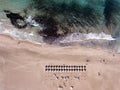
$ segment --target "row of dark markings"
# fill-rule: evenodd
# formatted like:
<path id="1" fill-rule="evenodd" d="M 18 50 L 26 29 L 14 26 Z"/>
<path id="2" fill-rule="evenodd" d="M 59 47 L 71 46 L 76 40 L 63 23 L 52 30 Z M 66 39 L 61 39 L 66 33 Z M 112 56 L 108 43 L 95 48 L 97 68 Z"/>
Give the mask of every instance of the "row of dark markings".
<path id="1" fill-rule="evenodd" d="M 50 72 L 50 71 L 54 72 L 58 71 L 56 72 L 65 72 L 63 71 L 68 72 L 74 71 L 73 72 L 75 71 L 76 72 L 82 71 L 86 71 L 86 66 L 84 65 L 79 66 L 77 65 L 46 65 L 45 67 L 45 71 Z"/>

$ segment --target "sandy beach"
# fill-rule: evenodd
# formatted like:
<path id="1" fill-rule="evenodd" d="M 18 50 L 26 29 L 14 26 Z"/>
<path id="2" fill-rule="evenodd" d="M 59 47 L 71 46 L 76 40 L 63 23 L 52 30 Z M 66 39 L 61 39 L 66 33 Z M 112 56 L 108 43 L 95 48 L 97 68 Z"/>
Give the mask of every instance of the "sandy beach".
<path id="1" fill-rule="evenodd" d="M 119 24 L 120 16 L 120 0 L 0 0 L 0 90 L 120 90 L 120 28 L 120 22 Z"/>
<path id="2" fill-rule="evenodd" d="M 120 86 L 119 87 L 120 81 L 120 70 L 119 72 L 120 66 L 120 54 L 101 49 L 102 48 L 89 48 L 78 46 L 65 47 L 61 47 L 49 45 L 38 45 L 30 43 L 31 42 L 15 40 L 9 36 L 0 34 L 0 90 L 119 90 Z M 49 72 L 45 71 L 45 65 L 85 65 L 86 67 L 86 71 L 77 72 L 77 71 L 68 72 L 64 71 L 58 71 L 54 72 L 50 71 Z"/>

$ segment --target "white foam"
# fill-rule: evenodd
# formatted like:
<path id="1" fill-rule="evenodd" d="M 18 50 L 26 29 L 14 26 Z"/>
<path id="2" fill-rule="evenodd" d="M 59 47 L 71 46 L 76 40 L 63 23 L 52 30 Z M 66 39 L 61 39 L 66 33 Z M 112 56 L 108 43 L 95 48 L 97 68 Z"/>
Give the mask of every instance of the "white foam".
<path id="1" fill-rule="evenodd" d="M 87 33 L 89 34 L 81 33 L 73 33 L 67 36 L 62 40 L 60 42 L 62 43 L 75 42 L 86 40 L 90 40 L 94 39 L 99 40 L 114 40 L 116 39 L 112 38 L 112 36 L 104 33 L 102 32 L 98 34 L 96 33 Z"/>
<path id="2" fill-rule="evenodd" d="M 112 36 L 104 33 L 102 32 L 98 34 L 94 33 L 85 34 L 87 40 L 92 39 L 99 39 L 110 40 L 114 40 L 116 39 L 112 38 Z"/>
<path id="3" fill-rule="evenodd" d="M 0 26 L 4 23 L 0 22 Z"/>
<path id="4" fill-rule="evenodd" d="M 28 35 L 33 36 L 34 36 L 34 33 L 32 32 Z"/>
<path id="5" fill-rule="evenodd" d="M 32 32 L 29 33 L 21 30 L 19 30 L 15 28 L 10 28 L 12 29 L 6 28 L 5 29 L 4 25 L 1 25 L 0 28 L 0 33 L 3 34 L 9 35 L 13 37 L 14 39 L 25 40 L 32 42 L 36 43 L 34 42 L 39 43 L 43 43 L 43 38 L 41 36 L 37 35 L 36 35 Z"/>
<path id="6" fill-rule="evenodd" d="M 27 23 L 34 26 L 39 26 L 39 25 L 36 21 L 32 19 L 32 16 L 28 16 L 28 18 L 26 20 Z"/>
<path id="7" fill-rule="evenodd" d="M 120 53 L 120 45 L 117 50 L 118 53 Z"/>
<path id="8" fill-rule="evenodd" d="M 47 27 L 43 24 L 38 23 L 34 20 L 33 20 L 32 16 L 28 16 L 27 20 L 26 18 L 26 23 L 29 23 L 27 24 L 35 27 L 39 27 L 40 30 L 45 30 L 46 28 Z"/>
<path id="9" fill-rule="evenodd" d="M 120 38 L 116 38 L 116 42 L 114 50 L 115 49 L 119 54 L 120 52 Z"/>

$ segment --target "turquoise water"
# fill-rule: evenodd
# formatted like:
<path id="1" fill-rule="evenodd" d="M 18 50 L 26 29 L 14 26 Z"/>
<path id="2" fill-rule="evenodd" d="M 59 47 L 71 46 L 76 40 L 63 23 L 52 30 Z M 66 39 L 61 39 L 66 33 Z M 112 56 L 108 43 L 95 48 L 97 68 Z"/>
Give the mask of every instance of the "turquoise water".
<path id="1" fill-rule="evenodd" d="M 0 10 L 4 10 L 5 9 L 18 12 L 26 8 L 29 4 L 29 1 L 31 0 L 0 0 Z"/>

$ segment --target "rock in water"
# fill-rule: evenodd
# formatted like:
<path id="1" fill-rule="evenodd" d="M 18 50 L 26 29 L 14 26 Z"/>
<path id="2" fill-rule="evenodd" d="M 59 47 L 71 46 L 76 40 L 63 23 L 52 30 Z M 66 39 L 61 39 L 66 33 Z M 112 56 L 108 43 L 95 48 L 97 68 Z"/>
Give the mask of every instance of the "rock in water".
<path id="1" fill-rule="evenodd" d="M 34 20 L 41 25 L 42 25 L 43 29 L 43 30 L 38 33 L 41 34 L 45 34 L 45 36 L 50 37 L 48 36 L 58 37 L 59 36 L 57 32 L 58 30 L 57 26 L 57 22 L 51 17 L 43 16 L 37 16 L 33 18 L 35 19 Z"/>
<path id="2" fill-rule="evenodd" d="M 9 18 L 12 24 L 13 25 L 17 28 L 22 29 L 20 28 L 25 28 L 27 25 L 23 17 L 21 16 L 17 13 L 12 13 L 11 11 L 5 10 L 4 11 L 6 14 L 7 18 Z"/>

